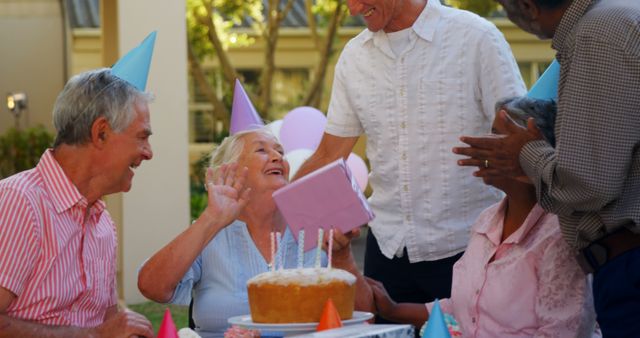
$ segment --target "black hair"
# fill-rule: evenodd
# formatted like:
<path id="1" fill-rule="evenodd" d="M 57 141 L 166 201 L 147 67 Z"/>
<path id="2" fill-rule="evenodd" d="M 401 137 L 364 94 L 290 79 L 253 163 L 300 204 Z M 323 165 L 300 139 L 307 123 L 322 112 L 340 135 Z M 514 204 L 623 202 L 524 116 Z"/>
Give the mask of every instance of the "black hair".
<path id="1" fill-rule="evenodd" d="M 569 2 L 569 3 L 573 0 L 534 0 L 537 4 L 539 6 L 548 9 L 554 9 L 559 7 Z"/>
<path id="2" fill-rule="evenodd" d="M 537 127 L 551 146 L 555 147 L 555 120 L 557 112 L 557 105 L 555 100 L 551 100 L 535 99 L 524 96 L 522 97 L 514 97 L 501 100 L 496 104 L 496 111 L 502 109 L 506 110 L 510 117 L 518 124 L 526 128 L 528 118 L 533 118 Z"/>

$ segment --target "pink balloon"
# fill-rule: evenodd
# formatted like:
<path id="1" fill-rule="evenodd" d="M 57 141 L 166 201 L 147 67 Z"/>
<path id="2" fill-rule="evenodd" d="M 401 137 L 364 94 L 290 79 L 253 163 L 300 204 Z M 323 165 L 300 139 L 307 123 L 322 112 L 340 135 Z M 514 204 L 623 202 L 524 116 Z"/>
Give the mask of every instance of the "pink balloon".
<path id="1" fill-rule="evenodd" d="M 326 121 L 325 115 L 320 111 L 312 107 L 303 106 L 293 109 L 284 117 L 280 131 L 280 141 L 284 147 L 285 153 L 298 149 L 306 149 L 315 150 L 319 144 L 325 129 Z"/>
<path id="2" fill-rule="evenodd" d="M 347 165 L 356 181 L 362 192 L 364 192 L 367 186 L 368 182 L 368 175 L 369 173 L 366 164 L 363 159 L 354 153 L 351 153 L 347 159 Z"/>

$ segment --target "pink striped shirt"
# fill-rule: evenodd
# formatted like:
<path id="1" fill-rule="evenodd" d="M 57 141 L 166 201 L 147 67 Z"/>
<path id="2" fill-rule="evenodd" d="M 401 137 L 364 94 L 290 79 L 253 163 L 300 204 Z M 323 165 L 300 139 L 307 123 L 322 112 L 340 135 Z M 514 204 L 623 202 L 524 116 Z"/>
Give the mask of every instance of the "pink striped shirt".
<path id="1" fill-rule="evenodd" d="M 116 285 L 115 281 L 117 240 L 115 226 L 105 208 L 104 202 L 99 200 L 87 210 L 88 202 L 79 192 L 56 161 L 51 150 L 46 150 L 36 167 L 0 181 L 0 286 L 14 293 L 18 297 L 7 307 L 7 314 L 12 317 L 50 325 L 63 325 L 82 327 L 93 327 L 103 322 L 106 310 L 116 304 Z"/>

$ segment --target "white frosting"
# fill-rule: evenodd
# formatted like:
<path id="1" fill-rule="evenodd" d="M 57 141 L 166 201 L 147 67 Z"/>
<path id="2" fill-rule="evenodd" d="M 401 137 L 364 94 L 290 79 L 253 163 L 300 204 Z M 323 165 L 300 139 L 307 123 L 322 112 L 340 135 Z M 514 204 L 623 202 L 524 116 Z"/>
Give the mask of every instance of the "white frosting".
<path id="1" fill-rule="evenodd" d="M 302 269 L 288 269 L 266 272 L 258 275 L 250 279 L 246 284 L 260 284 L 264 283 L 281 284 L 317 285 L 334 281 L 343 281 L 349 284 L 354 284 L 357 278 L 352 274 L 342 269 L 330 268 L 304 268 Z"/>
<path id="2" fill-rule="evenodd" d="M 199 335 L 194 331 L 189 328 L 182 328 L 177 332 L 179 338 L 201 338 L 201 336 Z"/>

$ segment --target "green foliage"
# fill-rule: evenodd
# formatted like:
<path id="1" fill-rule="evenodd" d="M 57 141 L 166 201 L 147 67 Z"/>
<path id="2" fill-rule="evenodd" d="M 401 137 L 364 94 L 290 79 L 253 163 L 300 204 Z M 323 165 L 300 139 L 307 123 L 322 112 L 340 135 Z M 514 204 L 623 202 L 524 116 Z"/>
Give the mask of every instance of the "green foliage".
<path id="1" fill-rule="evenodd" d="M 151 323 L 154 329 L 154 332 L 158 332 L 166 308 L 170 308 L 171 315 L 174 323 L 177 329 L 188 327 L 188 307 L 186 306 L 163 304 L 152 302 L 146 302 L 139 304 L 133 304 L 127 305 L 130 309 L 145 316 Z"/>
<path id="2" fill-rule="evenodd" d="M 331 19 L 335 12 L 337 4 L 336 0 L 317 0 L 312 7 L 312 11 L 317 18 L 319 28 L 327 25 Z M 343 6 L 344 13 L 342 13 L 342 17 L 344 18 L 349 16 L 347 6 Z"/>
<path id="3" fill-rule="evenodd" d="M 208 199 L 206 190 L 204 188 L 206 167 L 207 169 L 210 157 L 209 155 L 205 155 L 199 159 L 199 160 L 192 164 L 190 182 L 190 213 L 192 221 L 198 218 L 207 205 Z"/>
<path id="4" fill-rule="evenodd" d="M 448 2 L 454 7 L 468 10 L 473 12 L 481 16 L 485 17 L 496 11 L 499 7 L 498 3 L 493 0 L 449 0 Z"/>
<path id="5" fill-rule="evenodd" d="M 208 37 L 208 27 L 201 21 L 208 16 L 206 6 L 212 5 L 212 14 L 214 25 L 224 48 L 248 46 L 254 43 L 255 39 L 251 38 L 247 33 L 239 32 L 232 32 L 231 29 L 234 25 L 239 26 L 244 18 L 254 23 L 259 23 L 263 21 L 262 10 L 262 1 L 258 0 L 217 0 L 213 1 L 193 0 L 187 0 L 187 24 L 188 42 L 192 47 L 197 57 L 202 60 L 206 57 L 211 57 L 215 55 L 215 51 Z M 253 28 L 260 34 L 259 26 L 253 25 Z"/>
<path id="6" fill-rule="evenodd" d="M 53 135 L 46 130 L 43 126 L 38 126 L 22 130 L 11 128 L 4 135 L 0 135 L 0 179 L 7 177 L 24 170 L 32 168 L 37 164 L 43 152 L 53 144 Z"/>

